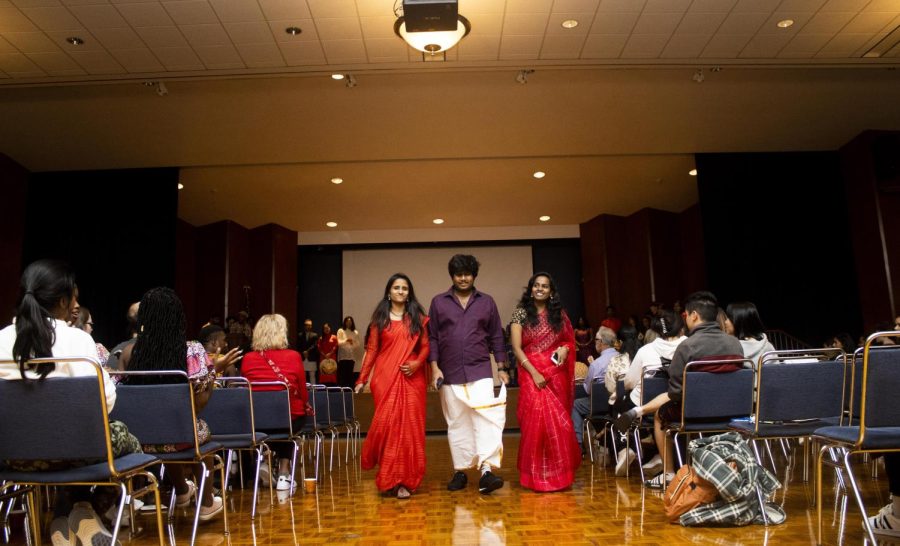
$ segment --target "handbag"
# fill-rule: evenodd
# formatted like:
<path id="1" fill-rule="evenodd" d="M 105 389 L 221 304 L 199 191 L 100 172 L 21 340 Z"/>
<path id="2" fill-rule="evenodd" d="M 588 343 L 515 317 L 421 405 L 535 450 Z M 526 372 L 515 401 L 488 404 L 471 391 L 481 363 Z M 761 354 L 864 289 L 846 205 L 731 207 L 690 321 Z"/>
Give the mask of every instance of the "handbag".
<path id="1" fill-rule="evenodd" d="M 713 502 L 718 496 L 718 491 L 713 484 L 697 475 L 690 465 L 684 465 L 677 472 L 672 481 L 666 489 L 664 496 L 664 507 L 667 518 L 670 522 L 677 522 L 680 516 L 702 504 Z"/>
<path id="2" fill-rule="evenodd" d="M 299 389 L 284 375 L 276 364 L 265 355 L 264 351 L 260 351 L 260 355 L 267 363 L 278 378 L 288 386 L 288 389 L 292 397 L 296 398 L 300 398 Z"/>

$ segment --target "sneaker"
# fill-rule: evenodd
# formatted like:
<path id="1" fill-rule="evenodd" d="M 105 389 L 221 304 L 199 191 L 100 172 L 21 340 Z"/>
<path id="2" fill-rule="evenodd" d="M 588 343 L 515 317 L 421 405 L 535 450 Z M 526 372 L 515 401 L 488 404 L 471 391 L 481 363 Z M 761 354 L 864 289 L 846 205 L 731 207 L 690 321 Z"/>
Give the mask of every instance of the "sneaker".
<path id="1" fill-rule="evenodd" d="M 653 478 L 645 481 L 645 486 L 652 489 L 665 489 L 674 477 L 674 473 L 665 473 L 661 472 Z"/>
<path id="2" fill-rule="evenodd" d="M 77 538 L 77 542 L 83 545 L 98 546 L 112 546 L 112 535 L 105 527 L 89 502 L 83 501 L 75 504 L 68 518 L 68 524 L 71 532 Z M 116 546 L 121 546 L 117 540 Z"/>
<path id="3" fill-rule="evenodd" d="M 206 522 L 211 520 L 224 510 L 224 503 L 222 498 L 218 496 L 214 496 L 212 506 L 201 506 L 198 520 L 201 522 Z"/>
<path id="4" fill-rule="evenodd" d="M 653 475 L 659 473 L 662 469 L 663 463 L 661 457 L 658 453 L 646 463 L 643 464 L 642 467 L 645 473 Z"/>
<path id="5" fill-rule="evenodd" d="M 614 425 L 617 430 L 623 433 L 627 432 L 631 427 L 639 418 L 637 414 L 637 409 L 633 408 L 622 414 L 614 421 Z"/>
<path id="6" fill-rule="evenodd" d="M 467 484 L 467 478 L 466 474 L 458 470 L 453 476 L 449 483 L 448 482 L 447 489 L 450 491 L 454 491 L 461 490 L 465 488 Z"/>
<path id="7" fill-rule="evenodd" d="M 503 479 L 489 471 L 483 474 L 479 482 L 479 492 L 482 494 L 489 494 L 495 490 L 501 488 L 504 483 Z"/>
<path id="8" fill-rule="evenodd" d="M 267 462 L 262 462 L 260 466 L 259 473 L 259 479 L 262 485 L 269 486 L 271 481 L 271 472 L 269 466 Z"/>
<path id="9" fill-rule="evenodd" d="M 294 486 L 293 480 L 289 479 L 288 475 L 282 475 L 278 477 L 276 485 L 276 490 L 281 491 L 290 491 Z"/>
<path id="10" fill-rule="evenodd" d="M 892 513 L 893 504 L 892 503 L 883 507 L 876 516 L 869 517 L 868 520 L 875 534 L 886 536 L 900 537 L 900 519 Z"/>
<path id="11" fill-rule="evenodd" d="M 53 546 L 76 546 L 77 540 L 68 523 L 68 519 L 62 516 L 56 518 L 51 522 L 50 531 L 51 542 Z"/>
<path id="12" fill-rule="evenodd" d="M 632 449 L 628 448 L 626 454 L 626 449 L 622 449 L 618 454 L 618 461 L 615 468 L 615 476 L 625 476 L 628 468 L 636 458 L 636 454 Z"/>
<path id="13" fill-rule="evenodd" d="M 118 508 L 117 504 L 113 504 L 104 514 L 105 519 L 113 525 L 115 522 Z M 127 506 L 124 506 L 120 527 L 125 528 L 130 527 L 130 513 Z M 132 502 L 135 512 L 137 512 L 141 510 L 145 504 L 139 499 L 133 498 Z"/>

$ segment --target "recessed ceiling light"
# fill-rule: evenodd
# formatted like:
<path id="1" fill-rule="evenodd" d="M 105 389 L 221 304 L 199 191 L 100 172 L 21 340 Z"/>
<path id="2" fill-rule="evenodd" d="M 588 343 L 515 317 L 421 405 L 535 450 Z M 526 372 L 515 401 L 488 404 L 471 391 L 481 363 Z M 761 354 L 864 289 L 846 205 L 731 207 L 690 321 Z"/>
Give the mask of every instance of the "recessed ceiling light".
<path id="1" fill-rule="evenodd" d="M 178 183 L 177 188 L 179 189 L 177 190 L 181 190 L 184 189 L 184 185 L 182 183 Z"/>
<path id="2" fill-rule="evenodd" d="M 335 177 L 330 179 L 333 184 L 341 184 L 343 181 L 343 179 L 339 177 Z"/>
<path id="3" fill-rule="evenodd" d="M 326 226 L 330 228 L 334 228 L 337 227 L 338 224 L 336 222 L 330 221 L 328 222 L 326 222 Z"/>
<path id="4" fill-rule="evenodd" d="M 539 219 L 542 222 L 546 222 L 550 220 L 551 218 L 550 216 L 544 215 L 542 216 L 540 216 Z"/>
<path id="5" fill-rule="evenodd" d="M 66 42 L 70 43 L 72 45 L 79 46 L 84 44 L 84 40 L 82 38 L 75 36 L 71 37 L 66 38 Z"/>
<path id="6" fill-rule="evenodd" d="M 434 224 L 439 225 L 444 223 L 444 220 L 441 218 L 435 218 L 433 221 Z"/>
<path id="7" fill-rule="evenodd" d="M 290 35 L 294 36 L 298 35 L 302 33 L 302 29 L 298 27 L 294 26 L 290 26 L 285 29 L 285 32 Z"/>
<path id="8" fill-rule="evenodd" d="M 335 73 L 331 75 L 331 78 L 335 80 L 340 80 L 344 79 L 345 75 L 343 74 Z"/>
<path id="9" fill-rule="evenodd" d="M 579 23 L 577 20 L 571 19 L 569 19 L 562 22 L 561 25 L 563 28 L 570 29 L 577 27 Z"/>
<path id="10" fill-rule="evenodd" d="M 545 173 L 542 171 L 537 171 L 533 173 L 533 177 L 537 179 L 541 179 L 545 177 Z"/>
<path id="11" fill-rule="evenodd" d="M 695 168 L 696 169 L 691 169 L 688 174 L 691 176 L 697 176 L 697 169 Z"/>
<path id="12" fill-rule="evenodd" d="M 786 19 L 778 22 L 777 25 L 780 28 L 787 28 L 793 25 L 794 21 L 790 19 Z"/>

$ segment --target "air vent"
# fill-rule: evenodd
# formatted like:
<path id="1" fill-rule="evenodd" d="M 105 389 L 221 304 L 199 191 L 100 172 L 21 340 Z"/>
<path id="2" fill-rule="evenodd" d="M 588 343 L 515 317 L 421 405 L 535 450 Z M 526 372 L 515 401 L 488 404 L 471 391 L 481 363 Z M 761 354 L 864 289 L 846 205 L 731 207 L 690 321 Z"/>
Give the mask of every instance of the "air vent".
<path id="1" fill-rule="evenodd" d="M 890 33 L 873 47 L 864 53 L 862 57 L 865 58 L 875 58 L 890 57 L 897 48 L 900 43 L 900 26 L 898 26 Z"/>

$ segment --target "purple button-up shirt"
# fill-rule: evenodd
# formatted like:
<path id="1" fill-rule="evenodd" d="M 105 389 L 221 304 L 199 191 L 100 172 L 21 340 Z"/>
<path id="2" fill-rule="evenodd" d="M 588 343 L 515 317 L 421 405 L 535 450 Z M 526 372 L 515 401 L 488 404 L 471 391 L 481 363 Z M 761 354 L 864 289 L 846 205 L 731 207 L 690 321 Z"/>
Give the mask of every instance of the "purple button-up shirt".
<path id="1" fill-rule="evenodd" d="M 503 362 L 507 360 L 501 321 L 497 307 L 492 297 L 474 289 L 464 310 L 451 287 L 448 291 L 437 295 L 432 300 L 429 312 L 430 361 L 437 362 L 444 376 L 444 383 L 449 384 L 464 384 L 493 376 L 489 354 L 493 353 L 496 362 Z"/>

